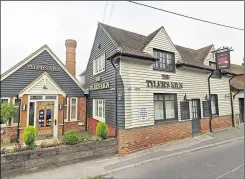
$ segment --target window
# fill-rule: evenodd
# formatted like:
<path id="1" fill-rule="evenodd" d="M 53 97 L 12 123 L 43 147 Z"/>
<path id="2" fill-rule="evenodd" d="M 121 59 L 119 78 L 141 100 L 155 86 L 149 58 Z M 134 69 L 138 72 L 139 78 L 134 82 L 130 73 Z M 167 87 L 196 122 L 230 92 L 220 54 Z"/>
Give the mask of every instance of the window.
<path id="1" fill-rule="evenodd" d="M 68 98 L 64 98 L 64 104 L 63 108 L 64 112 L 64 120 L 67 121 L 68 121 Z"/>
<path id="2" fill-rule="evenodd" d="M 52 99 L 56 99 L 58 97 L 54 96 L 45 96 L 46 101 L 47 100 Z"/>
<path id="3" fill-rule="evenodd" d="M 43 96 L 30 96 L 30 100 L 42 100 L 43 98 Z"/>
<path id="4" fill-rule="evenodd" d="M 45 127 L 44 124 L 44 114 L 45 116 L 44 111 L 42 108 L 40 111 L 39 109 L 39 115 L 38 122 L 39 126 L 38 127 L 40 128 Z"/>
<path id="5" fill-rule="evenodd" d="M 156 61 L 153 67 L 153 69 L 161 70 L 166 71 L 174 71 L 175 69 L 175 64 L 174 53 L 170 52 L 161 51 L 157 50 L 154 50 L 154 56 L 160 60 Z"/>
<path id="6" fill-rule="evenodd" d="M 76 121 L 77 119 L 77 98 L 72 97 L 71 99 L 70 97 L 70 120 L 72 121 Z"/>
<path id="7" fill-rule="evenodd" d="M 163 120 L 167 121 L 168 120 L 172 120 L 177 119 L 177 95 L 175 94 L 154 94 L 154 109 L 155 121 L 159 121 Z"/>
<path id="8" fill-rule="evenodd" d="M 182 101 L 181 103 L 180 101 L 181 113 L 181 120 L 183 120 L 190 119 L 189 106 L 189 102 L 187 101 Z"/>
<path id="9" fill-rule="evenodd" d="M 9 100 L 11 99 L 7 98 L 1 98 L 1 103 L 9 103 Z"/>
<path id="10" fill-rule="evenodd" d="M 94 99 L 93 102 L 93 118 L 97 119 L 97 120 L 105 122 L 105 100 Z"/>
<path id="11" fill-rule="evenodd" d="M 203 109 L 203 117 L 209 117 L 209 101 L 202 101 Z"/>
<path id="12" fill-rule="evenodd" d="M 30 102 L 29 105 L 29 125 L 34 126 L 34 116 L 35 106 L 35 102 Z"/>
<path id="13" fill-rule="evenodd" d="M 211 62 L 210 60 L 209 65 L 210 67 L 214 69 L 216 69 L 216 63 L 215 62 Z"/>
<path id="14" fill-rule="evenodd" d="M 211 94 L 210 99 L 211 97 L 211 103 L 212 115 L 219 115 L 218 106 L 218 95 L 216 94 Z"/>
<path id="15" fill-rule="evenodd" d="M 105 71 L 105 54 L 104 54 L 98 58 L 94 60 L 93 61 L 93 74 L 95 75 L 100 73 L 104 71 Z"/>
<path id="16" fill-rule="evenodd" d="M 19 109 L 19 105 L 21 101 L 20 99 L 14 98 L 13 99 L 13 103 L 15 107 Z M 18 113 L 17 116 L 13 118 L 13 123 L 18 123 Z"/>

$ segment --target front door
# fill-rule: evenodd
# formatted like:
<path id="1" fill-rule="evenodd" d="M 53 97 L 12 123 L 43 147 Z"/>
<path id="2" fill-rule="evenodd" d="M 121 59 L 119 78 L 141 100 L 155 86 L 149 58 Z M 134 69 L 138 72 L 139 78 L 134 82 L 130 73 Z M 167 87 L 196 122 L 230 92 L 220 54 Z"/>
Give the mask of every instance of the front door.
<path id="1" fill-rule="evenodd" d="M 36 114 L 36 120 L 37 138 L 39 139 L 43 139 L 54 136 L 53 135 L 54 115 L 54 102 L 52 101 L 37 101 Z"/>
<path id="2" fill-rule="evenodd" d="M 191 100 L 192 102 L 192 135 L 195 136 L 200 134 L 201 132 L 200 117 L 201 119 L 200 104 L 200 100 L 198 99 L 193 99 Z"/>
<path id="3" fill-rule="evenodd" d="M 239 117 L 240 115 L 240 122 L 241 124 L 244 123 L 244 98 L 239 98 L 239 103 L 240 113 Z"/>

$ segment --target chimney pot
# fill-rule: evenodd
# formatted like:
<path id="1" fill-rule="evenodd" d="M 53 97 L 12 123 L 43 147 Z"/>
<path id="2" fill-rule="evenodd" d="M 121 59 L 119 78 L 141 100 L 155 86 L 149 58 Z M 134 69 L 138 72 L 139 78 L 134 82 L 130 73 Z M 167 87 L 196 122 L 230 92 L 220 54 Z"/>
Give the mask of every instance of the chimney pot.
<path id="1" fill-rule="evenodd" d="M 65 42 L 66 50 L 66 66 L 67 68 L 71 73 L 75 78 L 76 72 L 76 52 L 77 42 L 75 40 L 71 39 L 67 39 Z"/>

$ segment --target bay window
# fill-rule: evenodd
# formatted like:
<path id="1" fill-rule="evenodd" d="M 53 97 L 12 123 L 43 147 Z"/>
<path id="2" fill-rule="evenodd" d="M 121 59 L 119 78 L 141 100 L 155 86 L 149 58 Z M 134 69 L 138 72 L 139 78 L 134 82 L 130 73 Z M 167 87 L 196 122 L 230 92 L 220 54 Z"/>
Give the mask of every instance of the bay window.
<path id="1" fill-rule="evenodd" d="M 178 119 L 177 112 L 177 95 L 175 94 L 154 94 L 154 114 L 156 123 L 157 121 L 161 121 L 176 120 Z"/>
<path id="2" fill-rule="evenodd" d="M 105 122 L 105 100 L 95 99 L 93 101 L 93 118 L 97 120 Z"/>

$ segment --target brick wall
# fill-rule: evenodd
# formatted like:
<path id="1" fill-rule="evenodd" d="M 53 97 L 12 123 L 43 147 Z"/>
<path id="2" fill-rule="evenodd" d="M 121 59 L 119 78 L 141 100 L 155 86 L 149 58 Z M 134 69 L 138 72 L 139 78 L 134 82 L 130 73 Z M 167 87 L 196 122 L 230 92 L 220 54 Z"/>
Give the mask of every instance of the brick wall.
<path id="1" fill-rule="evenodd" d="M 85 130 L 85 126 L 83 125 L 79 125 L 79 121 L 70 122 L 72 121 L 68 122 L 65 122 L 64 128 L 64 132 L 65 132 L 69 130 L 73 130 L 79 132 L 84 131 Z"/>
<path id="2" fill-rule="evenodd" d="M 212 120 L 212 128 L 214 132 L 215 130 L 225 128 L 232 127 L 232 120 L 230 115 L 226 115 L 228 116 L 224 116 L 214 117 Z M 204 133 L 208 132 L 209 130 L 209 117 L 207 120 L 207 118 L 205 119 L 201 119 L 201 132 Z"/>
<path id="3" fill-rule="evenodd" d="M 1 141 L 3 136 L 4 137 L 6 135 L 11 136 L 11 142 L 16 142 L 17 136 L 17 127 L 10 127 L 4 128 L 6 127 L 0 129 L 3 130 L 4 130 L 4 134 L 2 135 L 1 136 Z"/>
<path id="4" fill-rule="evenodd" d="M 95 119 L 91 118 L 88 118 L 88 130 L 92 133 L 96 135 L 96 128 L 99 121 Z M 108 130 L 108 136 L 110 137 L 115 136 L 115 128 L 114 128 L 111 126 L 107 124 Z"/>
<path id="5" fill-rule="evenodd" d="M 121 128 L 118 132 L 118 150 L 120 154 L 125 154 L 145 149 L 153 146 L 159 144 L 174 140 L 182 139 L 184 138 L 191 137 L 192 135 L 192 130 L 191 121 L 185 121 L 181 122 L 178 122 L 170 124 L 159 124 L 152 126 L 135 128 L 123 130 Z"/>

